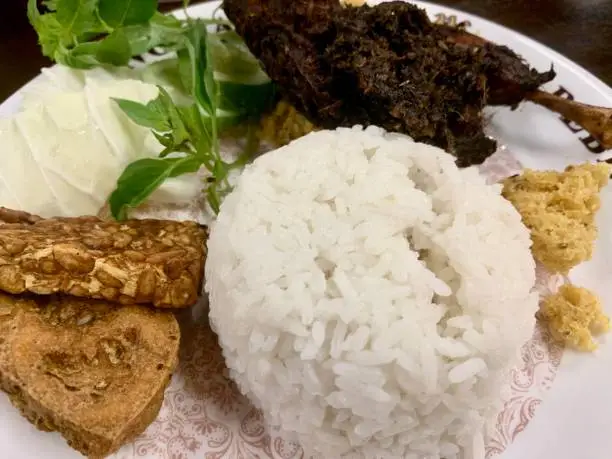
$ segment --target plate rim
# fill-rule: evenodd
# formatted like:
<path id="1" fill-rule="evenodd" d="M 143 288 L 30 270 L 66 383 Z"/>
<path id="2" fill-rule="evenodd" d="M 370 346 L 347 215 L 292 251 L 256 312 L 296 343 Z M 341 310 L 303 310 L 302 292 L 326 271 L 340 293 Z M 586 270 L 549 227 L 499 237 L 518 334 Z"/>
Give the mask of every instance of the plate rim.
<path id="1" fill-rule="evenodd" d="M 477 15 L 433 2 L 416 0 L 411 2 L 427 10 L 435 9 L 458 15 L 461 19 L 476 20 L 487 27 L 500 30 L 516 39 L 526 46 L 533 48 L 553 62 L 558 62 L 564 66 L 568 72 L 572 73 L 588 87 L 589 91 L 594 90 L 612 104 L 612 87 L 608 85 L 579 64 L 573 61 L 562 54 L 530 37 L 505 26 Z M 25 83 L 5 100 L 0 103 L 0 118 L 14 113 L 21 96 L 28 86 L 42 76 L 39 74 Z M 210 1 L 190 6 L 187 11 L 196 16 L 204 16 L 209 15 L 222 3 L 218 1 Z M 503 458 L 508 459 L 517 457 L 513 453 L 507 450 Z M 392 0 L 372 0 L 372 4 L 381 3 Z M 170 12 L 171 14 L 182 13 L 181 9 Z M 524 436 L 524 432 L 519 438 L 519 441 Z M 605 442 L 602 438 L 601 445 L 603 446 Z M 5 448 L 0 447 L 0 452 Z M 575 395 L 579 396 L 580 392 Z"/>

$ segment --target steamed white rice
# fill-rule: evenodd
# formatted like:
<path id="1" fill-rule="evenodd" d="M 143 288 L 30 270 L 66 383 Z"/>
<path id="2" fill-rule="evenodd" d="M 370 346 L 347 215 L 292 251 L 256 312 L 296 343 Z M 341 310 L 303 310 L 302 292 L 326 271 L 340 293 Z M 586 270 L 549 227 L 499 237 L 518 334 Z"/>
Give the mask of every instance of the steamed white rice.
<path id="1" fill-rule="evenodd" d="M 483 458 L 487 424 L 499 408 L 509 369 L 516 364 L 520 347 L 533 334 L 538 298 L 534 292 L 535 266 L 530 250 L 530 235 L 512 205 L 500 196 L 500 186 L 487 184 L 475 168 L 458 170 L 452 157 L 441 150 L 380 129 L 355 127 L 313 133 L 257 159 L 242 175 L 235 190 L 227 197 L 210 235 L 206 277 L 211 322 L 218 335 L 231 376 L 254 404 L 262 409 L 267 422 L 301 443 L 307 453 L 327 459 L 346 457 L 377 458 Z"/>

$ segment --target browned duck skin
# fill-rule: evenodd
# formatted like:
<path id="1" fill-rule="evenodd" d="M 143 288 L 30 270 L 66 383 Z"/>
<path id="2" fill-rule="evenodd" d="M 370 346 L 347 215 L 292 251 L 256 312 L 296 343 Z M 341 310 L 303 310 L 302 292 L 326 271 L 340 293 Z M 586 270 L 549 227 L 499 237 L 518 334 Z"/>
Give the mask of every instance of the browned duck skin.
<path id="1" fill-rule="evenodd" d="M 377 125 L 391 131 L 402 132 L 417 140 L 438 146 L 455 155 L 460 166 L 480 164 L 497 149 L 496 142 L 484 135 L 482 110 L 488 101 L 490 81 L 498 72 L 509 71 L 517 94 L 505 94 L 505 102 L 513 104 L 522 100 L 526 92 L 531 92 L 554 77 L 554 72 L 539 73 L 531 69 L 509 49 L 490 44 L 483 48 L 448 44 L 453 30 L 432 24 L 424 11 L 406 2 L 389 2 L 373 7 L 344 8 L 338 0 L 224 0 L 224 10 L 253 53 L 260 59 L 269 75 L 278 85 L 285 98 L 316 125 L 325 128 L 356 125 Z M 498 80 L 508 79 L 503 75 Z"/>
<path id="2" fill-rule="evenodd" d="M 567 119 L 576 123 L 582 127 L 597 140 L 604 149 L 612 149 L 612 108 L 594 106 L 570 100 L 538 89 L 545 81 L 536 85 L 529 84 L 530 78 L 536 84 L 540 78 L 551 75 L 543 74 L 535 75 L 531 69 L 528 74 L 524 73 L 528 67 L 516 65 L 520 58 L 507 48 L 493 45 L 483 38 L 468 32 L 461 27 L 457 28 L 446 26 L 440 26 L 451 43 L 461 46 L 483 48 L 490 50 L 489 54 L 493 60 L 497 60 L 501 65 L 494 66 L 496 71 L 488 74 L 489 90 L 487 101 L 488 105 L 515 105 L 525 100 L 538 104 L 560 114 Z"/>
<path id="3" fill-rule="evenodd" d="M 522 58 L 509 48 L 492 43 L 481 37 L 468 32 L 461 25 L 454 27 L 439 24 L 438 29 L 446 38 L 447 42 L 467 49 L 471 49 L 475 52 L 482 51 L 485 56 L 485 72 L 488 86 L 487 91 L 487 105 L 503 105 L 516 106 L 525 99 L 526 95 L 536 90 L 544 84 L 554 79 L 556 75 L 552 67 L 548 72 L 541 73 L 534 69 L 529 67 Z"/>

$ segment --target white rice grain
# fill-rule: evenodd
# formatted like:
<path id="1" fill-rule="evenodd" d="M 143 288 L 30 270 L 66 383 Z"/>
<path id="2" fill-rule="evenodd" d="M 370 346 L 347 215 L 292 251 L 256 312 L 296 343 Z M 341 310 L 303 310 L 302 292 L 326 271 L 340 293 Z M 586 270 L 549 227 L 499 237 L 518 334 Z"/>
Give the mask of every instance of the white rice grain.
<path id="1" fill-rule="evenodd" d="M 530 235 L 512 205 L 501 197 L 499 186 L 488 185 L 475 169 L 458 169 L 451 156 L 438 149 L 380 129 L 355 127 L 313 133 L 259 158 L 244 171 L 211 228 L 206 266 L 206 289 L 210 297 L 210 321 L 218 335 L 230 373 L 244 393 L 262 410 L 267 421 L 289 439 L 299 440 L 308 456 L 333 459 L 483 459 L 487 424 L 497 411 L 509 369 L 517 362 L 519 348 L 532 335 L 538 298 L 534 291 L 535 267 L 530 251 Z"/>

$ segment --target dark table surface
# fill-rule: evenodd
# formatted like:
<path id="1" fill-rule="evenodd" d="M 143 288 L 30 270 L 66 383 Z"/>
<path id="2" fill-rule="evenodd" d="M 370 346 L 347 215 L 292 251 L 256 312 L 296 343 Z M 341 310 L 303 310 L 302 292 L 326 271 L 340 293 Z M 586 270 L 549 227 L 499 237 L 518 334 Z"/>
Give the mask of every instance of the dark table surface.
<path id="1" fill-rule="evenodd" d="M 487 18 L 523 33 L 558 51 L 581 65 L 607 83 L 612 86 L 612 0 L 440 0 L 436 2 Z M 36 35 L 28 23 L 25 12 L 27 0 L 3 0 L 0 6 L 0 102 L 6 98 L 38 73 L 40 68 L 50 64 L 41 54 L 36 42 Z"/>

